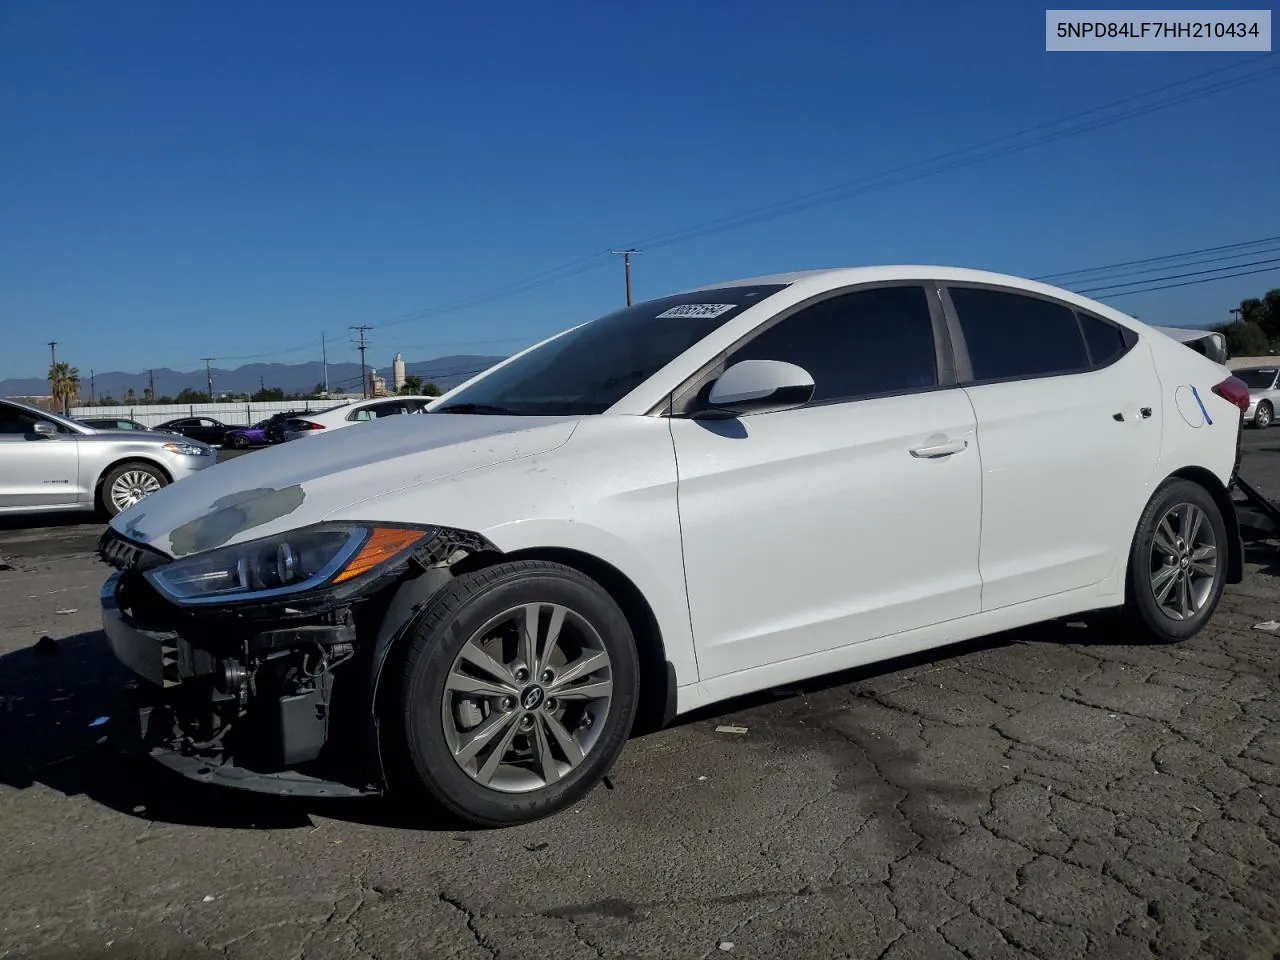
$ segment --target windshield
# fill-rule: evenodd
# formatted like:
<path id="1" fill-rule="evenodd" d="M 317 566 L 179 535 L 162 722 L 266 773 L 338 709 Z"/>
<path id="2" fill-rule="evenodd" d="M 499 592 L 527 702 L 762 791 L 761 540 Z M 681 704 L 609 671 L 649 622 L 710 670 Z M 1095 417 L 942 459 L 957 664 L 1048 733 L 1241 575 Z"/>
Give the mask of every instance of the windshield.
<path id="1" fill-rule="evenodd" d="M 784 288 L 785 284 L 724 287 L 681 294 L 637 304 L 578 327 L 533 350 L 450 397 L 436 412 L 483 413 L 523 415 L 582 415 L 602 413 L 675 358 L 743 311 Z"/>
<path id="2" fill-rule="evenodd" d="M 1276 377 L 1277 368 L 1268 368 L 1264 369 L 1244 370 L 1236 371 L 1235 376 L 1244 382 L 1250 389 L 1267 389 L 1271 387 Z"/>

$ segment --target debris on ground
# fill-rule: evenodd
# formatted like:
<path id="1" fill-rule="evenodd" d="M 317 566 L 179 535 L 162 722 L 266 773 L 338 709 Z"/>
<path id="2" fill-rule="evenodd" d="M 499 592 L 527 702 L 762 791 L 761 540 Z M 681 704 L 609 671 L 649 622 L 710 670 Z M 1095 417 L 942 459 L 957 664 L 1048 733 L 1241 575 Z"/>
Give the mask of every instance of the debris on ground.
<path id="1" fill-rule="evenodd" d="M 715 732 L 719 733 L 740 734 L 745 734 L 749 731 L 747 727 L 734 725 L 720 725 L 715 728 Z"/>
<path id="2" fill-rule="evenodd" d="M 77 608 L 68 608 L 64 609 L 60 609 L 56 611 L 56 615 L 69 615 L 74 614 L 78 612 Z"/>
<path id="3" fill-rule="evenodd" d="M 1267 632 L 1275 632 L 1280 629 L 1280 621 L 1270 620 L 1254 624 L 1252 629 Z"/>
<path id="4" fill-rule="evenodd" d="M 735 945 L 732 941 L 725 940 L 718 943 L 718 949 L 725 952 L 731 951 Z"/>

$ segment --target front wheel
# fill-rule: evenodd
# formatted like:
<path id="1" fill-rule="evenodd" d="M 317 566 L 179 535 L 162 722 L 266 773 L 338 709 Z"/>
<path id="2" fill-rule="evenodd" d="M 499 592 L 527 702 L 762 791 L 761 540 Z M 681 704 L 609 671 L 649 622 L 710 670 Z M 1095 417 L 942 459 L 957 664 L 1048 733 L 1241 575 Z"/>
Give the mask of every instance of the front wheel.
<path id="1" fill-rule="evenodd" d="M 517 561 L 488 568 L 454 579 L 434 597 L 410 636 L 399 671 L 399 691 L 396 700 L 399 763 L 391 764 L 406 784 L 453 814 L 477 826 L 513 825 L 545 817 L 576 803 L 604 777 L 626 743 L 637 707 L 638 665 L 634 636 L 624 615 L 608 593 L 587 576 L 565 565 L 539 561 Z"/>
<path id="2" fill-rule="evenodd" d="M 1156 492 L 1142 515 L 1130 552 L 1126 604 L 1132 621 L 1151 638 L 1163 642 L 1177 642 L 1194 636 L 1205 626 L 1219 603 L 1224 589 L 1229 544 L 1226 524 L 1217 502 L 1202 486 L 1184 479 L 1174 479 L 1163 484 Z"/>
<path id="3" fill-rule="evenodd" d="M 156 467 L 140 461 L 118 465 L 104 477 L 101 490 L 101 498 L 103 509 L 109 517 L 114 517 L 167 485 L 169 479 Z"/>
<path id="4" fill-rule="evenodd" d="M 1259 429 L 1264 429 L 1270 426 L 1273 421 L 1273 411 L 1270 402 L 1263 401 L 1259 404 L 1255 413 L 1254 422 L 1255 427 Z"/>

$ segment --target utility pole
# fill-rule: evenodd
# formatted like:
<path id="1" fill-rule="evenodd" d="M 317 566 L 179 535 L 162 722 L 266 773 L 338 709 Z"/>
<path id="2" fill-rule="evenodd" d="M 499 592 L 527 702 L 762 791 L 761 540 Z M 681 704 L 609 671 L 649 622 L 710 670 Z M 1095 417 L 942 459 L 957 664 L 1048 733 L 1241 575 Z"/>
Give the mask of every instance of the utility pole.
<path id="1" fill-rule="evenodd" d="M 96 406 L 94 376 L 94 371 L 91 367 L 90 379 L 91 393 L 91 406 Z"/>
<path id="2" fill-rule="evenodd" d="M 1238 322 L 1242 319 L 1242 308 L 1230 308 L 1229 311 L 1233 316 L 1235 321 Z"/>
<path id="3" fill-rule="evenodd" d="M 368 399 L 368 386 L 366 370 L 365 355 L 368 344 L 365 337 L 365 332 L 374 328 L 369 325 L 356 325 L 349 328 L 357 332 L 358 340 L 353 342 L 358 343 L 361 360 L 361 376 L 362 398 Z"/>
<path id="4" fill-rule="evenodd" d="M 322 331 L 322 354 L 323 376 L 324 393 L 327 398 L 329 391 L 329 387 L 327 365 L 327 355 L 325 335 Z"/>
<path id="5" fill-rule="evenodd" d="M 612 250 L 611 253 L 615 255 L 621 255 L 624 259 L 626 298 L 626 305 L 630 307 L 632 302 L 631 293 L 631 255 L 644 252 L 635 248 L 630 248 L 621 250 Z"/>
<path id="6" fill-rule="evenodd" d="M 213 385 L 210 365 L 212 358 L 201 358 L 205 363 L 206 367 L 207 387 L 207 391 L 210 402 L 214 400 L 213 393 Z"/>
<path id="7" fill-rule="evenodd" d="M 152 402 L 154 403 L 156 398 L 154 383 L 154 370 L 150 368 L 148 372 L 149 376 L 149 390 Z"/>

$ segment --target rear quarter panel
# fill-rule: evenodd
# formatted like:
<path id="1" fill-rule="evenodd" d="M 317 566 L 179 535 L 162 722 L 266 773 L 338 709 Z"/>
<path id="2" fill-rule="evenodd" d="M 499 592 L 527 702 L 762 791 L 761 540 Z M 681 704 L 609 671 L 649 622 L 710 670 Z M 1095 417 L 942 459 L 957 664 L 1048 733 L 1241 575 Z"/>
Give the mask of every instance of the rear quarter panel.
<path id="1" fill-rule="evenodd" d="M 1225 485 L 1229 483 L 1233 471 L 1241 412 L 1236 406 L 1214 392 L 1213 387 L 1232 375 L 1228 368 L 1201 355 L 1157 331 L 1148 329 L 1141 332 L 1150 345 L 1156 361 L 1157 374 L 1161 382 L 1161 473 L 1164 477 L 1188 467 L 1204 467 Z"/>

